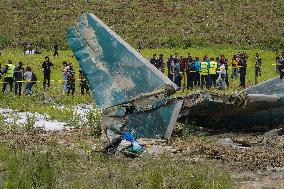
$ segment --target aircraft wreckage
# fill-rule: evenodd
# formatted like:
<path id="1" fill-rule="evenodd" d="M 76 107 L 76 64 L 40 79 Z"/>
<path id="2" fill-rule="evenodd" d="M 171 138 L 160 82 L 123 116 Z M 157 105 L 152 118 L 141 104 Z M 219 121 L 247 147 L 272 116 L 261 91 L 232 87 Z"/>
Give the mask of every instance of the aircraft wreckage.
<path id="1" fill-rule="evenodd" d="M 284 81 L 277 78 L 271 80 L 257 85 L 240 92 L 227 95 L 221 95 L 203 91 L 195 92 L 184 96 L 172 97 L 178 87 L 157 69 L 152 65 L 134 49 L 93 14 L 87 13 L 82 15 L 77 25 L 69 29 L 67 35 L 69 45 L 79 63 L 81 69 L 86 76 L 86 78 L 97 106 L 103 110 L 103 127 L 110 132 L 118 127 L 124 126 L 129 130 L 133 131 L 136 137 L 153 138 L 163 137 L 169 139 L 171 135 L 178 118 L 182 121 L 194 121 L 196 125 L 219 128 L 252 130 L 261 128 L 268 129 L 284 124 Z"/>

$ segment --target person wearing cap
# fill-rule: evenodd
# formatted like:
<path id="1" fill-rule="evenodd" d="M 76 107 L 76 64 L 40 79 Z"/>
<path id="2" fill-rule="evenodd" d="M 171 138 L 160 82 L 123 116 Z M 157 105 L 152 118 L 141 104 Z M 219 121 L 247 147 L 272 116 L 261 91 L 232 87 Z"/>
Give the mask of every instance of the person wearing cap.
<path id="1" fill-rule="evenodd" d="M 15 89 L 15 95 L 21 96 L 22 92 L 22 82 L 24 78 L 24 72 L 23 63 L 21 62 L 19 62 L 18 66 L 14 69 L 14 73 Z"/>
<path id="2" fill-rule="evenodd" d="M 46 55 L 45 60 L 42 64 L 43 76 L 44 74 L 43 88 L 46 89 L 46 84 L 49 89 L 50 85 L 50 78 L 52 67 L 53 65 L 51 61 L 50 62 L 48 55 L 47 57 Z"/>
<path id="3" fill-rule="evenodd" d="M 2 93 L 5 93 L 7 85 L 9 84 L 10 88 L 10 92 L 13 92 L 13 85 L 14 71 L 15 67 L 10 59 L 9 61 L 8 59 L 8 63 L 3 70 L 3 72 L 1 72 L 5 75 L 4 78 L 2 90 Z"/>

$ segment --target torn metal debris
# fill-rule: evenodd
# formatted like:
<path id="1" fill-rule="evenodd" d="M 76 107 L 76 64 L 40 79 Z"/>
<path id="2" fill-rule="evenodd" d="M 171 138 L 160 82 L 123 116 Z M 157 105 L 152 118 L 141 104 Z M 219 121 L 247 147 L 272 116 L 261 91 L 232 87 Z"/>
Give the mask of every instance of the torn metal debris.
<path id="1" fill-rule="evenodd" d="M 69 29 L 67 36 L 69 44 L 86 78 L 92 92 L 93 97 L 98 107 L 104 110 L 103 123 L 105 130 L 111 131 L 116 127 L 120 127 L 126 118 L 125 125 L 127 129 L 131 129 L 137 137 L 143 137 L 152 138 L 161 137 L 170 138 L 170 137 L 183 102 L 177 101 L 173 101 L 169 96 L 174 93 L 177 86 L 153 66 L 134 49 L 116 34 L 100 20 L 92 14 L 87 13 L 82 15 L 77 25 Z"/>
<path id="2" fill-rule="evenodd" d="M 69 45 L 79 63 L 80 67 L 85 75 L 95 101 L 98 107 L 103 109 L 103 128 L 110 135 L 115 135 L 115 130 L 120 127 L 124 126 L 128 129 L 134 132 L 136 137 L 151 138 L 170 138 L 179 114 L 181 116 L 180 121 L 190 121 L 203 126 L 219 128 L 235 129 L 243 128 L 247 130 L 251 130 L 260 127 L 270 128 L 280 124 L 284 125 L 284 82 L 277 78 L 252 87 L 239 93 L 226 94 L 222 95 L 203 91 L 196 92 L 183 96 L 172 98 L 171 95 L 175 93 L 177 86 L 152 65 L 134 49 L 115 33 L 93 14 L 86 13 L 82 15 L 77 25 L 69 29 L 67 35 Z"/>

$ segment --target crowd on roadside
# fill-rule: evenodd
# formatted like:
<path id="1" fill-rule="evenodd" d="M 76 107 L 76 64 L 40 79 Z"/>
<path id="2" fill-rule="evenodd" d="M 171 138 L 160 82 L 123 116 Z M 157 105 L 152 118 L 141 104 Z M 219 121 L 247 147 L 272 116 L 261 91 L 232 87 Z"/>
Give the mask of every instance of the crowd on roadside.
<path id="1" fill-rule="evenodd" d="M 9 84 L 10 92 L 15 92 L 15 95 L 21 96 L 23 93 L 27 95 L 32 94 L 32 89 L 34 85 L 42 81 L 38 81 L 37 76 L 30 66 L 26 66 L 25 69 L 23 62 L 19 62 L 16 67 L 10 59 L 2 70 L 0 65 L 0 79 L 3 75 L 2 92 L 4 95 L 7 91 L 7 87 Z M 67 94 L 71 93 L 74 97 L 75 91 L 75 85 L 76 81 L 75 76 L 75 71 L 72 63 L 67 63 L 65 60 L 62 64 L 63 68 L 62 69 L 62 80 L 59 81 L 62 82 L 62 92 Z M 43 81 L 42 80 L 44 90 L 49 89 L 51 85 L 51 75 L 53 64 L 50 60 L 48 56 L 46 56 L 44 62 L 42 63 Z M 81 92 L 82 95 L 89 93 L 89 88 L 86 81 L 84 75 L 80 69 L 79 72 L 79 77 Z M 22 91 L 23 84 L 25 84 L 25 89 L 26 90 Z"/>
<path id="2" fill-rule="evenodd" d="M 247 63 L 248 55 L 244 52 L 240 53 L 240 52 L 233 55 L 231 59 L 227 59 L 224 55 L 219 56 L 221 57 L 209 58 L 206 54 L 203 58 L 197 57 L 193 58 L 189 52 L 187 58 L 185 58 L 176 53 L 170 56 L 165 65 L 163 54 L 160 54 L 158 58 L 155 53 L 149 62 L 162 72 L 165 73 L 165 66 L 166 68 L 168 78 L 174 82 L 180 89 L 184 77 L 187 89 L 192 89 L 196 87 L 205 88 L 203 87 L 209 88 L 214 87 L 220 89 L 226 89 L 229 85 L 229 77 L 232 79 L 240 78 L 240 87 L 245 88 L 246 86 Z M 284 76 L 284 52 L 280 53 L 282 54 L 276 56 L 276 70 L 279 74 L 281 80 Z M 257 54 L 256 52 L 254 70 L 255 68 L 255 76 L 257 77 L 261 76 L 261 72 L 262 60 L 258 52 Z M 228 70 L 232 69 L 230 76 Z"/>

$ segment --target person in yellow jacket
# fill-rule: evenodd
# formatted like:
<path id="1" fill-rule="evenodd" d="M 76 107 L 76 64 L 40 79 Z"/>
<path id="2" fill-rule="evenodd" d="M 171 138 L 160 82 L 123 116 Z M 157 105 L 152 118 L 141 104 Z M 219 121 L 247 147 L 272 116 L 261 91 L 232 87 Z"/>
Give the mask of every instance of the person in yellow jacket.
<path id="1" fill-rule="evenodd" d="M 1 72 L 5 75 L 4 78 L 2 90 L 2 93 L 5 93 L 7 85 L 9 84 L 10 88 L 10 92 L 13 92 L 13 85 L 14 71 L 15 67 L 10 59 L 9 61 L 8 59 L 8 63 L 3 70 L 3 72 Z"/>
<path id="2" fill-rule="evenodd" d="M 205 84 L 208 88 L 209 81 L 208 83 L 209 64 L 208 61 L 206 57 L 204 57 L 203 61 L 201 63 L 200 73 L 201 79 L 201 90 Z"/>
<path id="3" fill-rule="evenodd" d="M 234 55 L 232 58 L 231 64 L 232 68 L 232 70 L 231 79 L 236 78 L 238 78 L 238 68 L 239 60 L 237 56 L 238 55 Z"/>
<path id="4" fill-rule="evenodd" d="M 213 84 L 214 87 L 216 87 L 217 71 L 218 64 L 215 60 L 214 62 L 214 58 L 210 58 L 209 72 L 209 76 L 210 88 Z"/>

